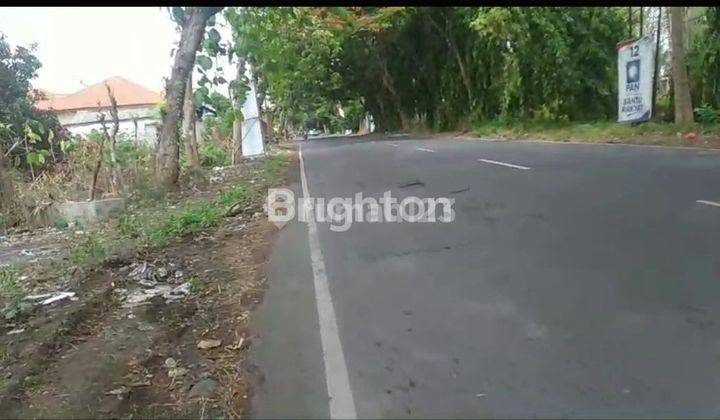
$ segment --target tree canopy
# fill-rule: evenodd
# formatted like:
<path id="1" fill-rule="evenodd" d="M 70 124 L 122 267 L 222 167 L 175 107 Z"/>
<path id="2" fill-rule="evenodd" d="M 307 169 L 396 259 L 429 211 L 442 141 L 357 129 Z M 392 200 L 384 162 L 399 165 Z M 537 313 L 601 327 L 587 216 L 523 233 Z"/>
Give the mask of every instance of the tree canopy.
<path id="1" fill-rule="evenodd" d="M 407 128 L 412 122 L 440 129 L 482 119 L 523 117 L 577 120 L 610 117 L 615 111 L 616 44 L 622 37 L 626 23 L 623 8 L 477 8 L 473 7 L 435 8 L 418 7 L 360 8 L 252 8 L 230 9 L 227 14 L 234 31 L 237 53 L 246 57 L 264 81 L 263 88 L 278 114 L 294 124 L 340 126 L 357 124 L 362 114 L 369 113 L 380 129 Z"/>
<path id="2" fill-rule="evenodd" d="M 13 50 L 7 42 L 4 35 L 0 34 L 0 152 L 7 155 L 18 166 L 36 165 L 43 164 L 51 154 L 48 150 L 50 146 L 49 140 L 53 137 L 52 131 L 60 126 L 52 113 L 39 111 L 33 106 L 38 97 L 38 93 L 32 90 L 30 81 L 37 76 L 37 71 L 42 65 L 33 53 L 34 47 L 16 46 Z"/>

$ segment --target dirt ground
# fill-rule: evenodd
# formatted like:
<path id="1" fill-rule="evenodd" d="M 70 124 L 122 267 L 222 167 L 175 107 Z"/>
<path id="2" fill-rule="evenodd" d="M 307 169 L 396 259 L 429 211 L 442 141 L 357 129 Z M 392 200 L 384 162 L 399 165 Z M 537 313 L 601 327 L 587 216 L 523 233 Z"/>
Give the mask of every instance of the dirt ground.
<path id="1" fill-rule="evenodd" d="M 265 267 L 277 229 L 261 211 L 250 211 L 224 221 L 219 228 L 186 236 L 164 248 L 146 249 L 113 258 L 73 281 L 73 290 L 83 290 L 81 299 L 48 305 L 20 324 L 5 322 L 0 329 L 0 376 L 3 386 L 0 401 L 2 417 L 51 417 L 55 418 L 92 417 L 135 418 L 139 417 L 190 418 L 245 417 L 251 395 L 250 362 L 245 358 L 254 338 L 247 325 L 253 310 L 262 300 L 265 283 Z M 171 298 L 161 295 L 133 302 L 132 295 L 148 290 L 137 283 L 139 279 L 169 290 L 190 283 L 189 294 Z"/>

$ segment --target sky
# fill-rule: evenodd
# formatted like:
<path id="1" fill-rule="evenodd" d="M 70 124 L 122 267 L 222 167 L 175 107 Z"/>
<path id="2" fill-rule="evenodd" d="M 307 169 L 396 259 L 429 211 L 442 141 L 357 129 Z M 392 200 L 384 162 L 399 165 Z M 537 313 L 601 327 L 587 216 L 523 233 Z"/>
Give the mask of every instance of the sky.
<path id="1" fill-rule="evenodd" d="M 180 37 L 165 8 L 155 7 L 113 8 L 109 7 L 91 8 L 68 7 L 34 8 L 0 8 L 0 32 L 4 33 L 11 46 L 20 45 L 28 46 L 32 42 L 39 44 L 35 53 L 42 65 L 32 86 L 56 93 L 71 93 L 113 76 L 121 76 L 158 92 L 163 92 L 163 77 L 169 77 L 173 60 L 170 54 Z M 227 27 L 218 28 L 224 39 L 231 33 Z M 224 62 L 225 74 L 233 74 L 229 64 Z"/>

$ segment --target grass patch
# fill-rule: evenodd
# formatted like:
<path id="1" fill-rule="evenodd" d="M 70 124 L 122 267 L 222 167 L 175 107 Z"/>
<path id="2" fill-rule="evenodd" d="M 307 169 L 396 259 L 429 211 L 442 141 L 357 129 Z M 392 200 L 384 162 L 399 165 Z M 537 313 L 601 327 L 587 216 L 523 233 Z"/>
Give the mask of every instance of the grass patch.
<path id="1" fill-rule="evenodd" d="M 230 206 L 236 203 L 240 203 L 245 202 L 250 198 L 250 194 L 246 188 L 242 186 L 236 186 L 221 192 L 217 202 L 222 206 Z"/>
<path id="2" fill-rule="evenodd" d="M 286 155 L 271 155 L 266 157 L 264 161 L 263 160 L 262 170 L 269 178 L 272 183 L 279 181 L 281 177 L 285 174 L 289 165 L 289 161 Z"/>
<path id="3" fill-rule="evenodd" d="M 191 291 L 194 293 L 202 290 L 206 288 L 206 284 L 200 277 L 196 276 L 190 276 L 189 280 L 188 281 L 190 285 Z"/>
<path id="4" fill-rule="evenodd" d="M 23 301 L 24 291 L 18 281 L 17 272 L 11 268 L 2 268 L 0 271 L 0 297 L 2 297 L 4 304 L 1 310 L 3 316 L 8 320 L 17 318 L 26 313 L 32 306 L 28 303 Z"/>
<path id="5" fill-rule="evenodd" d="M 262 182 L 249 182 L 227 187 L 220 191 L 214 200 L 179 203 L 176 208 L 168 207 L 166 203 L 143 201 L 140 207 L 123 213 L 114 219 L 114 232 L 117 237 L 131 240 L 137 246 L 163 246 L 175 239 L 191 233 L 213 228 L 220 224 L 228 207 L 238 203 L 245 207 L 265 193 L 265 188 L 281 181 L 288 169 L 291 153 L 281 153 L 273 155 L 268 155 L 255 165 L 253 178 Z"/>
<path id="6" fill-rule="evenodd" d="M 90 233 L 88 237 L 78 245 L 71 258 L 74 265 L 81 267 L 89 267 L 100 263 L 105 259 L 108 254 L 108 249 L 100 240 L 96 239 L 96 234 Z"/>
<path id="7" fill-rule="evenodd" d="M 144 229 L 145 234 L 147 241 L 150 245 L 159 246 L 166 244 L 173 238 L 180 237 L 189 233 L 195 232 L 217 226 L 222 217 L 222 212 L 218 207 L 210 203 L 189 203 L 181 206 L 178 212 L 172 213 L 159 223 Z"/>
<path id="8" fill-rule="evenodd" d="M 474 127 L 473 134 L 480 136 L 496 136 L 517 139 L 531 139 L 601 143 L 653 144 L 683 146 L 691 145 L 720 146 L 720 125 L 714 124 L 697 125 L 693 127 L 685 127 L 670 123 L 665 123 L 652 121 L 636 125 L 625 124 L 609 121 L 604 121 L 581 123 L 508 119 L 480 123 Z M 696 142 L 685 139 L 684 135 L 689 132 L 699 133 L 703 138 Z"/>

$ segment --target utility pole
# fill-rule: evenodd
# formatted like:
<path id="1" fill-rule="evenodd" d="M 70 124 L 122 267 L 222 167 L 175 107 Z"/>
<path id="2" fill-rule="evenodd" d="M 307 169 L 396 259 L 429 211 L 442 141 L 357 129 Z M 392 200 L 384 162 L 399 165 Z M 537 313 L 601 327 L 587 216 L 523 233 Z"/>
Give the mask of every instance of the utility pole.
<path id="1" fill-rule="evenodd" d="M 629 27 L 628 38 L 632 38 L 633 36 L 632 16 L 632 8 L 630 5 L 628 8 L 628 23 Z"/>

